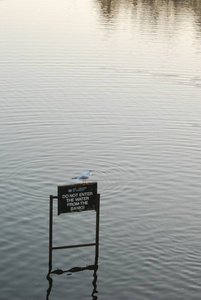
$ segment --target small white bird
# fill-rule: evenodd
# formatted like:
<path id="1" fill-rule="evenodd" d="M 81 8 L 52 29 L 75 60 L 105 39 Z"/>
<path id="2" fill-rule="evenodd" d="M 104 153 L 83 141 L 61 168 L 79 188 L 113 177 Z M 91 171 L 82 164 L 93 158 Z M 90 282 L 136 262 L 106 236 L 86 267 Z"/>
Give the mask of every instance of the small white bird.
<path id="1" fill-rule="evenodd" d="M 94 170 L 93 169 L 89 169 L 87 172 L 83 173 L 76 177 L 71 178 L 73 179 L 82 180 L 83 183 L 86 183 L 87 178 L 88 179 L 92 172 L 94 172 Z"/>

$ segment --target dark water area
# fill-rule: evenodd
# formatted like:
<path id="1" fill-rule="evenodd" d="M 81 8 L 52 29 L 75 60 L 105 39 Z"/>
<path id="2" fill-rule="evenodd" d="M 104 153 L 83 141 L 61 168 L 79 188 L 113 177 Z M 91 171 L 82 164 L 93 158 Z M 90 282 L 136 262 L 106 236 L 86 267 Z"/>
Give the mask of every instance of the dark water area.
<path id="1" fill-rule="evenodd" d="M 2 300 L 43 299 L 55 300 L 60 299 L 139 300 L 200 299 L 201 289 L 201 206 L 200 167 L 201 145 L 201 1 L 176 1 L 82 0 L 56 1 L 2 0 L 0 4 L 0 88 L 0 155 L 1 159 L 0 188 L 1 199 L 0 238 L 1 270 L 0 283 Z M 71 178 L 89 169 L 96 169 L 89 182 L 97 181 L 101 204 L 99 260 L 95 262 L 94 247 L 57 250 L 53 254 L 52 272 L 48 277 L 49 195 L 57 195 L 57 186 L 76 183 Z M 57 215 L 57 203 L 54 201 L 54 246 L 93 242 L 95 233 L 95 211 Z"/>

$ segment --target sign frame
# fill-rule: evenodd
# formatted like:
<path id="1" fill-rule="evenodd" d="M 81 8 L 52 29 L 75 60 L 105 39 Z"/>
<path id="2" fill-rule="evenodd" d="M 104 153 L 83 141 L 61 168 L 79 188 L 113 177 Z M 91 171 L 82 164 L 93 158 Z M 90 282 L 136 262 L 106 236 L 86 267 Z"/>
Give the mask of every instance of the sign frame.
<path id="1" fill-rule="evenodd" d="M 59 200 L 59 196 L 55 196 L 51 195 L 49 197 L 49 270 L 51 270 L 52 266 L 52 251 L 61 249 L 70 248 L 84 247 L 91 246 L 95 246 L 95 254 L 98 260 L 99 248 L 99 233 L 100 213 L 100 194 L 97 193 L 97 183 L 84 183 L 85 184 L 79 184 L 80 188 L 82 185 L 83 187 L 87 186 L 91 184 L 94 184 L 94 187 L 96 187 L 95 204 L 94 209 L 96 212 L 96 229 L 95 242 L 86 244 L 82 244 L 72 245 L 65 246 L 53 247 L 53 200 L 55 199 Z M 78 184 L 74 184 L 75 188 L 77 188 Z M 91 206 L 90 209 L 85 209 L 87 210 L 91 210 Z M 86 210 L 82 210 L 80 211 L 84 211 Z M 73 187 L 73 185 L 70 186 Z"/>

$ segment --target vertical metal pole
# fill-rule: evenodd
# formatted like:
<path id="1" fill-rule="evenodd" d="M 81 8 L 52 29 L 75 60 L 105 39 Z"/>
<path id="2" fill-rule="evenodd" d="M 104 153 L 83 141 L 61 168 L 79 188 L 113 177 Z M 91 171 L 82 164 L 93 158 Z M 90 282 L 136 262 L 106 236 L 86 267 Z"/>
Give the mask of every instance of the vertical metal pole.
<path id="1" fill-rule="evenodd" d="M 53 221 L 53 197 L 54 196 L 50 195 L 50 199 L 49 212 L 49 270 L 51 270 L 52 266 L 52 233 L 53 223 L 52 225 Z"/>
<path id="2" fill-rule="evenodd" d="M 97 194 L 97 203 L 96 218 L 96 251 L 95 249 L 96 253 L 95 251 L 96 260 L 95 258 L 96 262 L 98 260 L 99 250 L 99 228 L 100 212 L 100 194 Z"/>

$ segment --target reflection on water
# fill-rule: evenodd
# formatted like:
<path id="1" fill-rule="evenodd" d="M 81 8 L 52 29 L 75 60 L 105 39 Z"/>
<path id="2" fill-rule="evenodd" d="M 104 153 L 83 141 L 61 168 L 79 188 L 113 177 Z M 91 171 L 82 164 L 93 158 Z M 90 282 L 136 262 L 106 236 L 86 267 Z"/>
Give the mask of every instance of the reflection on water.
<path id="1" fill-rule="evenodd" d="M 178 18 L 180 14 L 184 14 L 189 13 L 189 16 L 193 11 L 196 15 L 200 15 L 201 11 L 201 4 L 200 0 L 189 0 L 191 1 L 185 0 L 146 0 L 118 0 L 114 1 L 110 0 L 97 0 L 100 5 L 101 10 L 104 16 L 109 17 L 107 18 L 115 17 L 117 18 L 119 14 L 123 10 L 130 10 L 134 13 L 140 14 L 141 16 L 149 14 L 152 18 L 156 20 L 162 15 L 165 17 L 170 17 L 174 14 Z"/>
<path id="2" fill-rule="evenodd" d="M 97 293 L 98 294 L 97 286 L 97 282 L 98 276 L 97 277 L 98 265 L 98 258 L 96 255 L 95 259 L 95 263 L 93 265 L 89 265 L 85 267 L 74 267 L 68 270 L 64 270 L 64 271 L 60 269 L 54 270 L 49 269 L 49 271 L 46 277 L 49 283 L 49 287 L 47 290 L 46 300 L 47 300 L 51 299 L 49 298 L 53 287 L 53 278 L 50 276 L 53 274 L 60 275 L 64 274 L 71 275 L 74 273 L 75 273 L 88 270 L 90 271 L 94 271 L 93 274 L 93 279 L 92 283 L 93 289 L 91 295 L 91 299 L 94 300 L 98 299 Z M 77 289 L 79 286 L 79 282 L 77 285 Z M 69 295 L 67 296 L 71 297 L 73 296 Z M 66 280 L 68 280 L 67 278 Z"/>
<path id="3" fill-rule="evenodd" d="M 118 0 L 114 1 L 110 0 L 96 0 L 100 9 L 100 13 L 104 18 L 105 23 L 109 26 L 119 23 L 120 20 L 133 20 L 133 26 L 139 25 L 143 28 L 147 28 L 146 23 L 149 23 L 148 27 L 154 25 L 159 28 L 162 26 L 166 28 L 170 34 L 174 34 L 174 30 L 177 31 L 179 26 L 183 26 L 191 20 L 194 19 L 194 30 L 196 30 L 200 39 L 201 31 L 201 2 L 198 0 L 179 0 L 181 1 L 173 0 L 132 0 Z"/>

